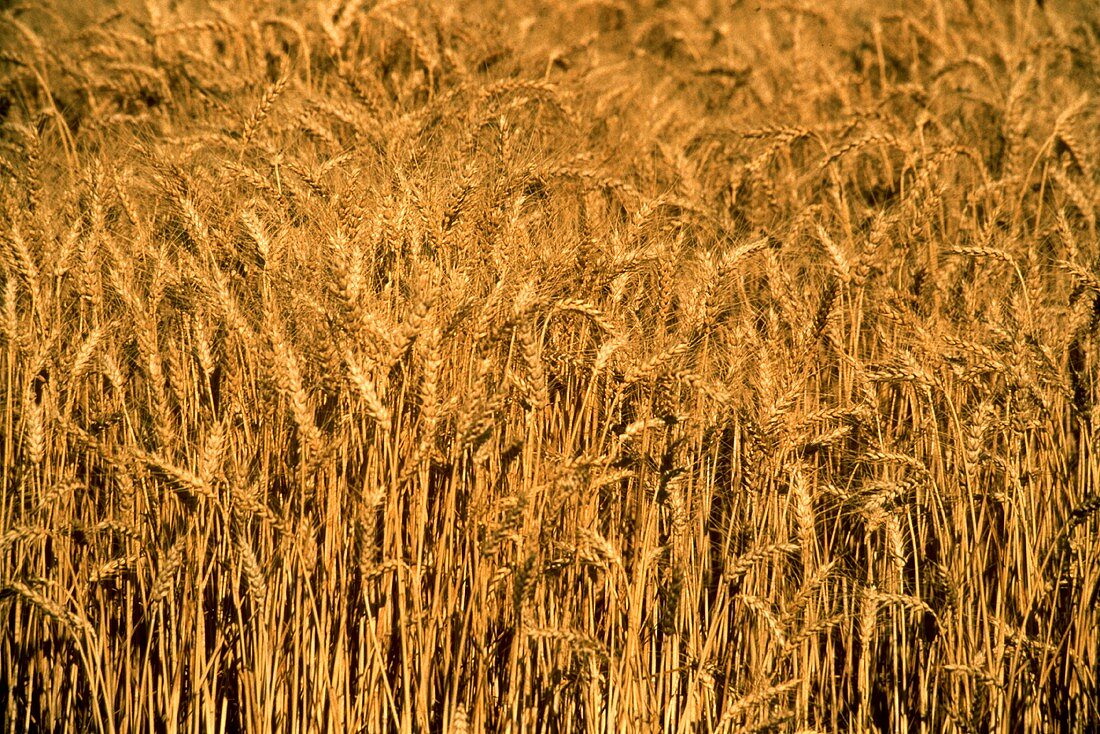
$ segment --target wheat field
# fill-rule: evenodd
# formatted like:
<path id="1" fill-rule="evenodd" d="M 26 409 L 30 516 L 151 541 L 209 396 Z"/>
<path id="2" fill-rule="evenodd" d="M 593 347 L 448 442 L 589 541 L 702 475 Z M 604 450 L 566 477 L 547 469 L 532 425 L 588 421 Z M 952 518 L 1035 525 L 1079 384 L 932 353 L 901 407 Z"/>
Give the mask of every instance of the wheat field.
<path id="1" fill-rule="evenodd" d="M 794 0 L 401 0 L 4 2 L 0 19 L 0 732 L 210 733 L 235 732 L 1084 732 L 1100 730 L 1100 463 L 1097 455 L 1100 306 L 1100 7 L 1087 0 Z"/>

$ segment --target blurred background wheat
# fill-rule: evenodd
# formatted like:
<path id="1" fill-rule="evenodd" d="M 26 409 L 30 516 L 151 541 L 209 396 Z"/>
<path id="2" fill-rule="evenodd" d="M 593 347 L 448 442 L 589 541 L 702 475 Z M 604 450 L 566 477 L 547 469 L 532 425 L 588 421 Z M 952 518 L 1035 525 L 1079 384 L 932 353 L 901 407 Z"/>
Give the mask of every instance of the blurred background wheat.
<path id="1" fill-rule="evenodd" d="M 800 731 L 965 732 L 1094 731 L 1100 724 L 1100 508 L 1097 394 L 1100 12 L 1091 2 L 960 0 L 818 2 L 443 0 L 35 3 L 3 2 L 0 24 L 0 714 L 3 732 L 623 732 Z"/>

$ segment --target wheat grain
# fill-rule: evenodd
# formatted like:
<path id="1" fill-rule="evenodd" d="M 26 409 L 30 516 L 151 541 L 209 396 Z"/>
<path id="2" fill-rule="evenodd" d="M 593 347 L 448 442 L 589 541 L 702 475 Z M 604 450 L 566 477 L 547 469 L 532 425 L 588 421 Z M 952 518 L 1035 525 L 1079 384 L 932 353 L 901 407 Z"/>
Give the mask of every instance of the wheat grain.
<path id="1" fill-rule="evenodd" d="M 140 732 L 156 722 L 195 731 L 770 731 L 1049 728 L 1060 711 L 1080 730 L 1096 729 L 1089 665 L 1099 644 L 1091 600 L 1098 543 L 1095 436 L 1099 277 L 1096 260 L 1096 84 L 1087 69 L 1100 46 L 1073 2 L 966 9 L 959 0 L 893 9 L 881 1 L 792 5 L 512 2 L 496 15 L 444 0 L 213 5 L 149 2 L 136 15 L 90 0 L 77 11 L 14 7 L 0 14 L 8 38 L 0 63 L 0 600 L 16 624 L 0 646 L 0 713 L 19 710 L 8 728 Z"/>

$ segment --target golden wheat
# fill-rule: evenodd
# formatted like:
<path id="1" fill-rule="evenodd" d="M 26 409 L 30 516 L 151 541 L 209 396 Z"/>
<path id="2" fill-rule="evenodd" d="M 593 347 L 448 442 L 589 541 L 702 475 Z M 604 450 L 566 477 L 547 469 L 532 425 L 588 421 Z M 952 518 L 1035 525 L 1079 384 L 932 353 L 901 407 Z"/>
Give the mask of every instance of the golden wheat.
<path id="1" fill-rule="evenodd" d="M 435 2 L 423 0 L 190 3 L 95 1 L 78 7 L 0 3 L 0 719 L 4 731 L 882 731 L 1093 731 L 1097 726 L 1099 494 L 1096 489 L 1100 315 L 1097 12 L 1078 0 L 824 4 Z"/>

